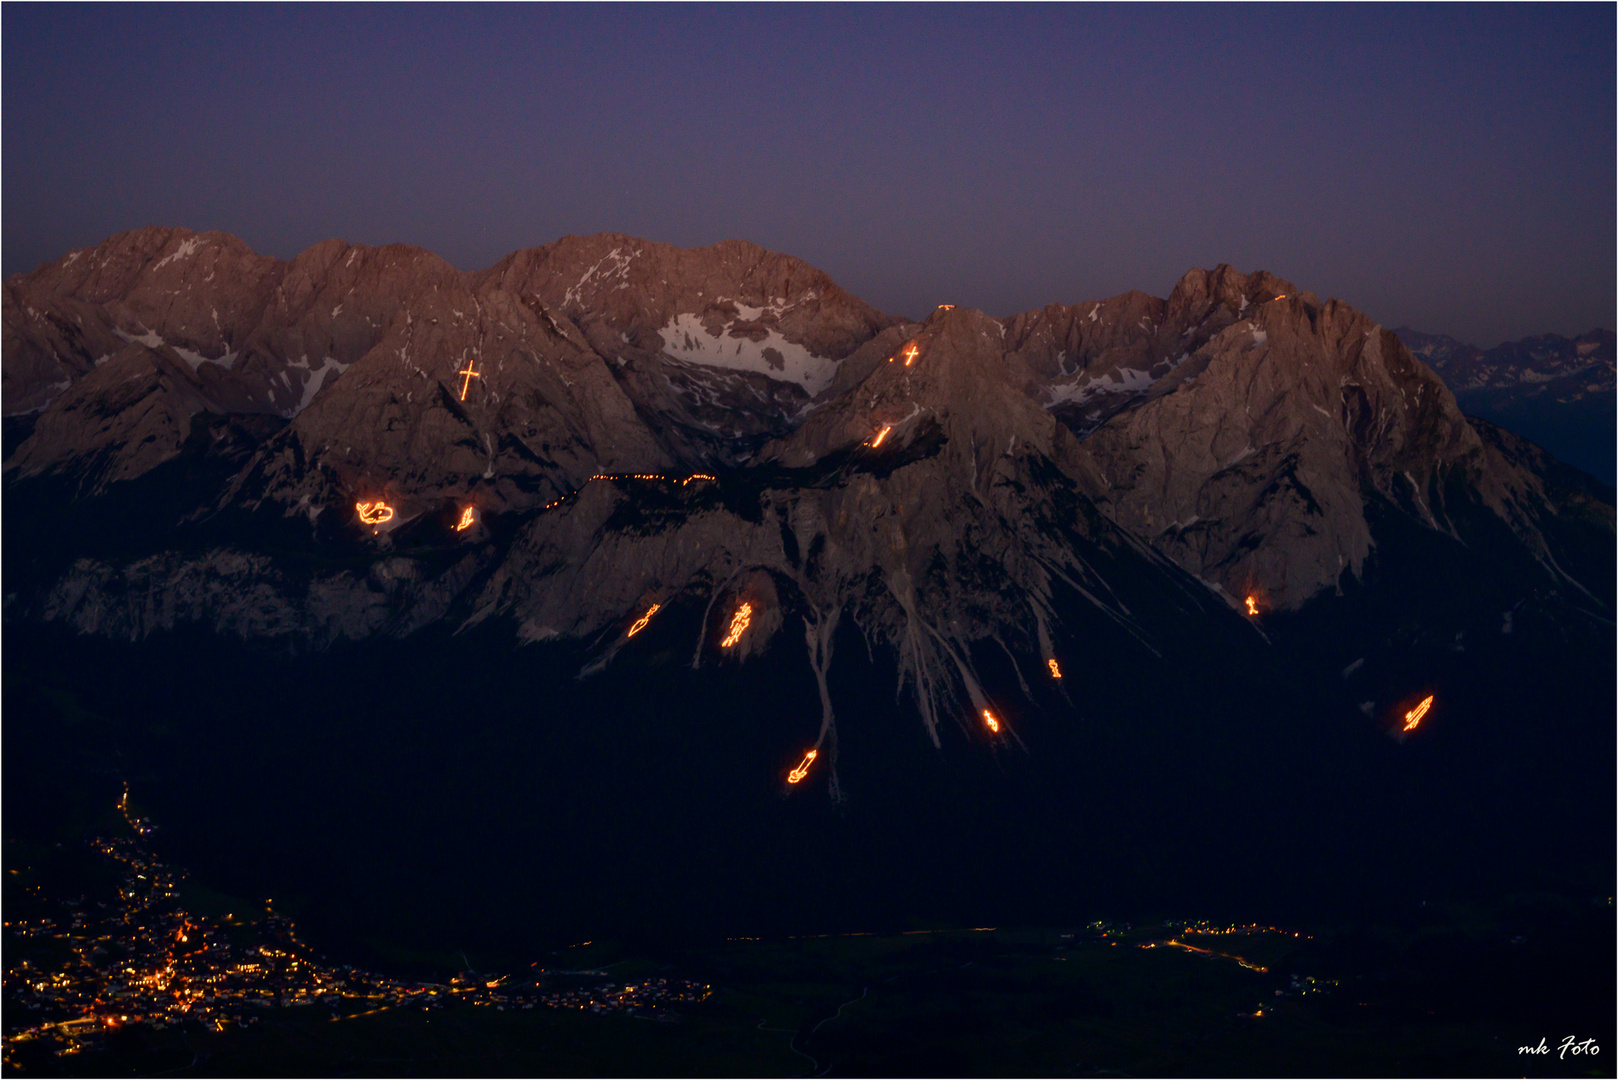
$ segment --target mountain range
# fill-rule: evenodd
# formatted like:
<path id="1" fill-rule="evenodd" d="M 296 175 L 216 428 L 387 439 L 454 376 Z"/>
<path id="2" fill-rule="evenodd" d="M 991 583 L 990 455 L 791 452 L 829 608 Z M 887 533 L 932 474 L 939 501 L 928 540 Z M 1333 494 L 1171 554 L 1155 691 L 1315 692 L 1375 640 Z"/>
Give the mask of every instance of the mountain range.
<path id="1" fill-rule="evenodd" d="M 1614 379 L 1614 332 L 1597 328 L 1575 338 L 1549 334 L 1503 343 L 1487 351 L 1449 337 L 1401 327 L 1393 331 L 1408 348 L 1446 381 L 1464 410 L 1530 438 L 1607 483 L 1613 483 L 1615 467 L 1615 418 L 1618 408 Z"/>
<path id="2" fill-rule="evenodd" d="M 502 673 L 544 669 L 553 707 L 610 728 L 672 696 L 723 712 L 738 692 L 784 695 L 779 719 L 730 744 L 755 774 L 774 776 L 734 817 L 803 790 L 870 801 L 881 771 L 908 758 L 869 710 L 881 700 L 932 753 L 1081 755 L 1090 800 L 1107 791 L 1156 822 L 1141 772 L 1148 761 L 1237 814 L 1230 777 L 1265 775 L 1330 819 L 1325 791 L 1375 791 L 1384 750 L 1418 737 L 1408 717 L 1441 684 L 1434 722 L 1466 700 L 1490 714 L 1461 756 L 1473 765 L 1518 753 L 1526 732 L 1505 718 L 1545 680 L 1562 680 L 1555 728 L 1580 757 L 1610 734 L 1613 492 L 1512 432 L 1466 414 L 1451 385 L 1493 390 L 1507 367 L 1385 329 L 1365 314 L 1266 272 L 1191 269 L 1164 299 L 1136 292 L 997 318 L 945 302 L 919 322 L 878 312 L 802 261 L 738 241 L 688 250 L 620 235 L 568 237 L 465 274 L 421 248 L 322 242 L 288 262 L 257 255 L 231 235 L 149 227 L 67 255 L 3 286 L 7 628 L 62 642 L 124 642 L 143 674 L 184 641 L 244 666 L 339 654 L 378 671 L 399 655 L 501 655 Z M 1570 356 L 1604 368 L 1611 394 L 1611 334 L 1572 344 Z M 1552 780 L 1548 771 L 1483 816 L 1516 814 Z M 716 767 L 685 745 L 665 747 L 688 774 Z M 1094 726 L 1081 753 L 1063 726 L 1081 714 Z M 661 762 L 635 773 L 672 802 Z M 1463 783 L 1444 772 L 1423 800 Z M 1197 764 L 1240 757 L 1234 772 Z"/>

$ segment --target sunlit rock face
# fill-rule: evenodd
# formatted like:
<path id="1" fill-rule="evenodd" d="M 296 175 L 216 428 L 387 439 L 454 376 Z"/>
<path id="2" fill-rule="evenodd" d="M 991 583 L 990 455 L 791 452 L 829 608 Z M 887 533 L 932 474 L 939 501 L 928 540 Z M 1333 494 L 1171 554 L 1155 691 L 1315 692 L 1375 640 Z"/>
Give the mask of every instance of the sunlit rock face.
<path id="1" fill-rule="evenodd" d="M 843 360 L 896 321 L 847 293 L 823 273 L 798 260 L 739 240 L 686 250 L 616 234 L 601 235 L 569 238 L 515 253 L 475 277 L 479 291 L 500 290 L 576 325 L 589 346 L 610 364 L 614 376 L 682 466 L 743 464 L 762 441 L 792 429 L 837 380 Z"/>
<path id="2" fill-rule="evenodd" d="M 4 465 L 12 493 L 64 478 L 77 498 L 161 491 L 164 519 L 148 523 L 144 550 L 83 556 L 70 537 L 8 610 L 134 640 L 187 625 L 318 648 L 343 641 L 508 623 L 516 640 L 577 643 L 587 674 L 618 664 L 631 627 L 657 604 L 643 641 L 680 626 L 692 665 L 746 663 L 785 643 L 806 651 L 821 689 L 823 768 L 835 777 L 835 717 L 825 677 L 837 628 L 851 625 L 893 660 L 935 742 L 945 717 L 977 719 L 987 707 L 977 653 L 986 642 L 1014 660 L 1016 679 L 1038 678 L 1076 616 L 1149 647 L 1176 632 L 1254 635 L 1244 598 L 1258 596 L 1262 613 L 1291 611 L 1367 576 L 1390 523 L 1462 546 L 1487 533 L 1494 550 L 1561 586 L 1571 580 L 1554 519 L 1570 514 L 1610 539 L 1611 505 L 1571 490 L 1527 444 L 1468 422 L 1435 375 L 1367 316 L 1268 274 L 1192 270 L 1164 300 L 1137 293 L 1001 318 L 943 306 L 918 323 L 882 316 L 800 261 L 736 241 L 690 251 L 614 235 L 564 239 L 467 275 L 421 249 L 324 242 L 287 263 L 258 258 L 233 238 L 143 229 L 5 284 L 5 407 L 26 434 Z M 383 502 L 387 521 L 363 522 L 358 507 Z"/>

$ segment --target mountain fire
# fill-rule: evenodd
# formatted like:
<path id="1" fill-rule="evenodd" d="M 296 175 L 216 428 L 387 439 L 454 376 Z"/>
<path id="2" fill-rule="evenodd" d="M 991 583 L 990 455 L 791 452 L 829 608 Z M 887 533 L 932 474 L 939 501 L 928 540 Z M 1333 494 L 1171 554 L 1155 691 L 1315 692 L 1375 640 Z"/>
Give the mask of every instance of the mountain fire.
<path id="1" fill-rule="evenodd" d="M 868 445 L 874 448 L 879 447 L 891 430 L 891 425 L 884 425 Z"/>
<path id="2" fill-rule="evenodd" d="M 455 527 L 457 531 L 463 531 L 473 525 L 474 521 L 474 508 L 470 506 L 466 506 L 463 510 L 459 520 Z"/>
<path id="3" fill-rule="evenodd" d="M 380 500 L 370 502 L 362 501 L 355 503 L 361 521 L 366 524 L 374 526 L 391 520 L 394 516 L 394 508 Z"/>
<path id="4" fill-rule="evenodd" d="M 471 377 L 481 377 L 481 374 L 475 371 L 475 361 L 469 361 L 466 368 L 456 373 L 463 376 L 463 386 L 460 395 L 460 400 L 464 402 L 466 399 L 470 383 Z"/>
<path id="5" fill-rule="evenodd" d="M 913 343 L 902 353 L 906 358 L 904 366 L 910 366 L 919 355 L 919 347 Z"/>
<path id="6" fill-rule="evenodd" d="M 748 627 L 751 619 L 752 607 L 750 603 L 743 602 L 733 616 L 727 635 L 721 642 L 721 647 L 728 648 L 734 646 Z"/>
<path id="7" fill-rule="evenodd" d="M 1047 659 L 1047 664 L 1053 679 L 1061 680 L 1062 676 L 1057 660 L 1053 658 Z"/>
<path id="8" fill-rule="evenodd" d="M 644 615 L 639 618 L 627 631 L 626 637 L 632 637 L 646 627 L 652 617 L 660 608 L 661 604 L 653 604 Z"/>
<path id="9" fill-rule="evenodd" d="M 818 750 L 811 749 L 806 754 L 801 763 L 788 774 L 788 783 L 795 784 L 800 782 L 807 774 L 811 765 L 818 755 Z"/>
<path id="10" fill-rule="evenodd" d="M 984 709 L 982 715 L 984 720 L 991 733 L 998 733 L 1000 729 L 1000 724 L 990 710 Z"/>
<path id="11" fill-rule="evenodd" d="M 1249 616 L 1256 616 L 1259 614 L 1255 597 L 1250 595 L 1245 598 L 1246 612 Z"/>
<path id="12" fill-rule="evenodd" d="M 1405 714 L 1403 731 L 1408 732 L 1415 729 L 1428 712 L 1434 700 L 1434 695 L 1428 695 L 1414 708 Z"/>

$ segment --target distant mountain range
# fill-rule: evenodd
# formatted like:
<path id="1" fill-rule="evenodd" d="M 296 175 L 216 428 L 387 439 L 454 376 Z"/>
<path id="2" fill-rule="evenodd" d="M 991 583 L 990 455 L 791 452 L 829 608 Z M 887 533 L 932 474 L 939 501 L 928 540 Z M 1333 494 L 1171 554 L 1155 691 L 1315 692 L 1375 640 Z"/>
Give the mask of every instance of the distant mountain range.
<path id="1" fill-rule="evenodd" d="M 1486 351 L 1444 335 L 1428 334 L 1402 326 L 1393 331 L 1406 346 L 1443 378 L 1467 413 L 1483 417 L 1537 441 L 1561 457 L 1611 484 L 1615 474 L 1615 415 L 1618 411 L 1614 374 L 1615 338 L 1613 331 L 1597 329 L 1573 338 L 1550 334 L 1504 343 Z"/>
<path id="2" fill-rule="evenodd" d="M 673 822 L 710 789 L 736 801 L 680 834 L 717 836 L 774 819 L 783 796 L 810 791 L 860 798 L 909 842 L 914 801 L 881 799 L 937 775 L 906 746 L 956 756 L 995 809 L 1006 763 L 1024 752 L 1051 763 L 1049 829 L 1105 805 L 1142 824 L 1108 856 L 1123 866 L 1176 830 L 1156 802 L 1232 832 L 1259 807 L 1293 806 L 1291 852 L 1312 828 L 1350 829 L 1334 791 L 1353 789 L 1395 829 L 1421 800 L 1477 795 L 1474 764 L 1412 791 L 1413 804 L 1383 796 L 1407 776 L 1388 756 L 1424 694 L 1467 714 L 1468 754 L 1519 759 L 1521 694 L 1572 696 L 1539 724 L 1591 762 L 1590 739 L 1610 736 L 1610 693 L 1591 704 L 1579 687 L 1610 683 L 1614 514 L 1610 492 L 1512 432 L 1469 417 L 1436 371 L 1367 315 L 1265 272 L 1191 269 L 1164 299 L 1136 292 L 997 318 L 945 303 L 918 322 L 878 312 L 802 261 L 739 241 L 687 250 L 620 235 L 568 237 L 465 274 L 420 248 L 324 242 L 283 263 L 222 234 L 154 228 L 119 235 L 3 285 L 7 625 L 18 642 L 67 630 L 78 641 L 130 642 L 126 679 L 141 685 L 204 654 L 258 686 L 264 655 L 343 655 L 346 668 L 259 719 L 260 727 L 349 692 L 350 671 L 369 671 L 366 708 L 317 714 L 331 731 L 369 714 L 408 718 L 445 683 L 411 681 L 437 663 L 480 666 L 491 715 L 536 717 L 512 738 L 604 739 L 546 753 L 609 757 L 546 780 L 575 803 L 611 774 Z M 1543 787 L 1517 785 L 1486 811 L 1527 829 Z M 936 788 L 940 815 L 966 812 L 951 782 Z M 289 674 L 256 694 L 267 701 L 302 684 Z M 645 859 L 684 849 L 667 837 Z"/>

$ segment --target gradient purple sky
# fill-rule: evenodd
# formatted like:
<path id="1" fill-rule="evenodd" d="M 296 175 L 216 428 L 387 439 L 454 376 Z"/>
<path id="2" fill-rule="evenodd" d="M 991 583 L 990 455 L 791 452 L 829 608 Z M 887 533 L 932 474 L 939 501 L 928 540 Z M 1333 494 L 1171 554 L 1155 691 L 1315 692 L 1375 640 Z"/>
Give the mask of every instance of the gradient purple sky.
<path id="1" fill-rule="evenodd" d="M 0 13 L 3 53 L 3 271 L 7 277 L 123 230 L 156 223 L 234 232 L 259 251 L 286 259 L 323 238 L 420 244 L 467 270 L 566 234 L 616 231 L 687 246 L 738 237 L 804 258 L 880 309 L 913 316 L 947 301 L 1001 314 L 1139 289 L 1162 297 L 1190 266 L 1262 267 L 1375 316 L 1489 347 L 1501 340 L 1615 324 L 1615 6 L 1041 6 L 109 6 L 5 4 Z"/>

